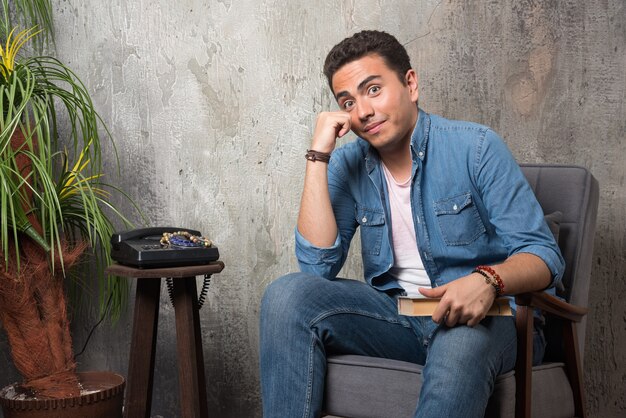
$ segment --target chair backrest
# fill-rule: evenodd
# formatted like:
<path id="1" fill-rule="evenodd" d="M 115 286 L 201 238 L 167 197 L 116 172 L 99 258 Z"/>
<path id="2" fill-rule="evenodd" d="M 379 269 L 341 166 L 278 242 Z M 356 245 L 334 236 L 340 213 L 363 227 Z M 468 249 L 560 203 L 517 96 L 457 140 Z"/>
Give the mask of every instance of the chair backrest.
<path id="1" fill-rule="evenodd" d="M 560 226 L 558 243 L 566 263 L 566 267 L 563 279 L 564 290 L 557 293 L 567 301 L 575 305 L 587 307 L 592 263 L 592 256 L 599 196 L 599 186 L 597 181 L 586 168 L 575 166 L 543 165 L 536 164 L 521 164 L 522 169 L 546 215 L 559 210 L 563 214 Z M 584 333 L 585 327 L 584 321 L 578 329 L 579 345 L 582 354 L 584 348 Z"/>

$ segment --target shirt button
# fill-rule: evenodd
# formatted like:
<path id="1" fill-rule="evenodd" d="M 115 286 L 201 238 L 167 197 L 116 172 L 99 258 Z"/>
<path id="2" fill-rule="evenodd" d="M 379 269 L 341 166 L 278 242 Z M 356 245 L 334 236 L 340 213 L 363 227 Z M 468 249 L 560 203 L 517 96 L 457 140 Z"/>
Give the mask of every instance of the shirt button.
<path id="1" fill-rule="evenodd" d="M 366 223 L 367 222 L 367 218 L 365 217 L 363 217 L 362 220 L 363 223 Z"/>
<path id="2" fill-rule="evenodd" d="M 420 151 L 419 153 L 418 151 L 418 156 L 421 157 L 425 156 L 424 155 L 424 152 Z"/>
<path id="3" fill-rule="evenodd" d="M 455 204 L 453 207 L 453 209 L 455 212 L 458 208 L 459 207 Z"/>

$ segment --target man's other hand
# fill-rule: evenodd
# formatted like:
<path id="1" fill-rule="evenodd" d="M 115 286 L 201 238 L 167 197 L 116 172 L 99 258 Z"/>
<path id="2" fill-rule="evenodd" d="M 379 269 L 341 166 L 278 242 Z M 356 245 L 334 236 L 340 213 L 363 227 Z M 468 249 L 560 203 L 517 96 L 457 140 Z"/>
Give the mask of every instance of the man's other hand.
<path id="1" fill-rule="evenodd" d="M 495 299 L 495 290 L 490 284 L 486 283 L 482 276 L 476 273 L 473 273 L 438 287 L 430 289 L 426 288 L 420 288 L 419 290 L 424 296 L 434 298 L 442 298 L 432 316 L 433 321 L 439 324 L 443 322 L 449 327 L 465 324 L 471 327 L 475 326 L 484 318 Z"/>

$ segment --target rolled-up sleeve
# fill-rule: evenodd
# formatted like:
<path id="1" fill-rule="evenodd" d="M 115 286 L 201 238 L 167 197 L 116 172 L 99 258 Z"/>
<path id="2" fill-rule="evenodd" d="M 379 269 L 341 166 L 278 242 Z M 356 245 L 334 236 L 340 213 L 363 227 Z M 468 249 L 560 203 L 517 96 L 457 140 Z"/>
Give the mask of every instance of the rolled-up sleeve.
<path id="1" fill-rule="evenodd" d="M 519 253 L 528 253 L 536 255 L 543 260 L 551 272 L 552 276 L 552 281 L 549 287 L 553 287 L 560 282 L 565 268 L 564 260 L 556 242 L 544 218 L 543 211 L 523 173 L 505 144 L 493 131 L 487 130 L 478 152 L 475 174 L 475 179 L 481 191 L 484 204 L 487 209 L 490 222 L 495 227 L 496 233 L 503 241 L 508 251 L 509 256 Z"/>
<path id="2" fill-rule="evenodd" d="M 296 253 L 301 271 L 313 274 L 330 279 L 334 279 L 339 269 L 336 267 L 341 265 L 342 254 L 341 239 L 339 234 L 331 247 L 319 247 L 315 246 L 302 236 L 296 226 L 295 231 Z"/>

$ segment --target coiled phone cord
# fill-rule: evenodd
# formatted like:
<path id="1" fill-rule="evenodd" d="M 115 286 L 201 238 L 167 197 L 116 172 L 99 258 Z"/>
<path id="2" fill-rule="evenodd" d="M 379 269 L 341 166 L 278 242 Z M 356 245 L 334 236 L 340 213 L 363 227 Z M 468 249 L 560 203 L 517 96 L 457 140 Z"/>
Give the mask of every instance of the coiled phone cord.
<path id="1" fill-rule="evenodd" d="M 204 277 L 203 282 L 197 302 L 197 307 L 199 311 L 205 303 L 209 288 L 210 284 L 210 274 L 206 274 Z M 174 306 L 173 289 L 173 278 L 166 278 L 166 282 L 167 290 L 172 306 Z"/>
<path id="2" fill-rule="evenodd" d="M 112 294 L 110 294 L 106 305 L 105 310 L 102 315 L 98 322 L 93 326 L 89 333 L 83 346 L 81 351 L 75 355 L 75 359 L 82 355 L 85 351 L 90 340 L 95 330 L 104 320 L 110 308 L 112 300 Z M 209 288 L 210 282 L 210 275 L 206 274 L 204 277 L 199 297 L 198 296 L 197 305 L 199 311 L 205 303 Z M 167 289 L 171 303 L 174 305 L 173 298 L 173 278 L 166 278 Z"/>

